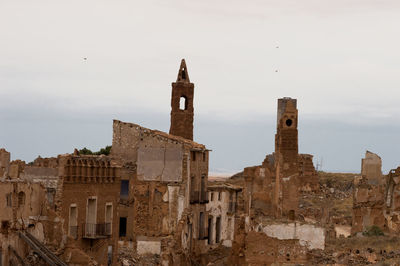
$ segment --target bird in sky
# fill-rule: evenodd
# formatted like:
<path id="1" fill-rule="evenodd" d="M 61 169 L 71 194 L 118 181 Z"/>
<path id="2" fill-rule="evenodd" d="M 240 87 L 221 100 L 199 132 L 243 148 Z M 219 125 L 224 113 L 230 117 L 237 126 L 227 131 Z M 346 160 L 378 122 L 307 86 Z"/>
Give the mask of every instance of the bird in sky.
<path id="1" fill-rule="evenodd" d="M 87 60 L 87 57 L 82 58 L 85 60 Z"/>

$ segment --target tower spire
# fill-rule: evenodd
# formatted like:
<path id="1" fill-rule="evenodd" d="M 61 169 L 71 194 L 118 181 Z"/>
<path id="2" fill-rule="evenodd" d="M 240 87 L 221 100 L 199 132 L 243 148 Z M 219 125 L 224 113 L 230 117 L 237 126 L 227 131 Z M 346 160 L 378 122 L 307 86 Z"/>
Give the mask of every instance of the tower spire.
<path id="1" fill-rule="evenodd" d="M 187 69 L 186 62 L 185 64 L 185 59 L 182 59 L 181 62 L 180 67 L 178 72 L 178 76 L 176 82 L 185 82 L 190 83 L 190 81 Z"/>

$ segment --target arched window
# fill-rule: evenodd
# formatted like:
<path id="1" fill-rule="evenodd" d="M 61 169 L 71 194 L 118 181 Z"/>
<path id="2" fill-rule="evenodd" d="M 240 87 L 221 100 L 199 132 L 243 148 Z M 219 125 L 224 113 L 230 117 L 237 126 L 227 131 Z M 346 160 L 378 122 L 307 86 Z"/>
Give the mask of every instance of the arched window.
<path id="1" fill-rule="evenodd" d="M 179 109 L 182 110 L 187 110 L 188 105 L 187 102 L 187 98 L 185 96 L 181 96 L 180 98 Z"/>
<path id="2" fill-rule="evenodd" d="M 25 193 L 21 191 L 21 192 L 18 193 L 18 206 L 23 206 L 25 203 Z"/>

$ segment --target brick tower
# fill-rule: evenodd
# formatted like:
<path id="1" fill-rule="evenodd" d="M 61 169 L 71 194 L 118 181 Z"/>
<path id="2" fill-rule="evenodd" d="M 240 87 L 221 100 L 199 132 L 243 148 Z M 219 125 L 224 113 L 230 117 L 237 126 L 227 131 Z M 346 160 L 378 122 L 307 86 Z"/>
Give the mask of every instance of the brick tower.
<path id="1" fill-rule="evenodd" d="M 298 100 L 286 97 L 278 100 L 277 121 L 277 132 L 275 136 L 275 165 L 276 169 L 275 192 L 276 217 L 284 216 L 294 220 L 298 210 L 298 177 L 299 173 L 298 154 L 298 118 L 297 101 Z"/>
<path id="2" fill-rule="evenodd" d="M 275 153 L 281 155 L 282 173 L 280 173 L 284 176 L 292 175 L 298 172 L 298 128 L 297 130 L 298 119 L 297 100 L 287 97 L 278 99 L 277 122 L 277 132 L 275 136 Z"/>
<path id="3" fill-rule="evenodd" d="M 190 82 L 190 81 L 185 61 L 186 60 L 182 59 L 177 78 L 176 82 L 172 83 L 171 111 L 171 120 L 170 129 L 169 133 L 173 135 L 180 136 L 193 141 L 193 132 L 194 110 L 193 106 L 194 94 L 194 84 Z"/>

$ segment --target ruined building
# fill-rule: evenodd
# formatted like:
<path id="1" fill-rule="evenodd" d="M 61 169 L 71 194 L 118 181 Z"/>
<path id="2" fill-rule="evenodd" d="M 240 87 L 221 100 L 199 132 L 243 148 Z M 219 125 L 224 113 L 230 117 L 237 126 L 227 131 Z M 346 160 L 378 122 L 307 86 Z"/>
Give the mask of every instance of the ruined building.
<path id="1" fill-rule="evenodd" d="M 0 242 L 4 250 L 15 250 L 3 253 L 1 264 L 8 265 L 14 261 L 26 263 L 31 250 L 51 248 L 45 252 L 38 251 L 41 259 L 49 263 L 51 256 L 55 260 L 63 260 L 55 264 L 89 265 L 94 262 L 103 265 L 117 265 L 118 251 L 122 248 L 140 256 L 158 255 L 163 265 L 187 265 L 191 263 L 192 257 L 207 252 L 208 214 L 206 207 L 208 200 L 207 188 L 209 151 L 206 147 L 193 141 L 193 110 L 194 84 L 190 82 L 185 61 L 182 60 L 177 79 L 172 85 L 170 134 L 145 128 L 135 124 L 114 120 L 111 155 L 81 155 L 77 150 L 72 154 L 64 154 L 54 158 L 38 158 L 30 164 L 17 160 L 10 163 L 10 155 L 5 149 L 0 150 L 0 196 L 7 200 L 3 201 L 10 209 L 2 214 Z"/>
<path id="2" fill-rule="evenodd" d="M 319 189 L 318 177 L 312 162 L 312 155 L 298 154 L 298 119 L 297 100 L 289 98 L 278 99 L 277 130 L 275 138 L 275 153 L 267 155 L 262 165 L 245 168 L 243 172 L 244 182 L 242 204 L 237 204 L 240 206 L 235 224 L 235 236 L 232 247 L 231 260 L 242 265 L 268 265 L 276 263 L 307 263 L 307 252 L 312 249 L 324 249 L 325 241 L 325 229 L 317 225 L 298 220 L 299 196 L 300 191 L 311 191 Z"/>
<path id="3" fill-rule="evenodd" d="M 271 217 L 285 217 L 294 220 L 298 211 L 298 195 L 300 190 L 314 190 L 318 189 L 318 178 L 312 162 L 312 155 L 298 153 L 298 119 L 297 100 L 289 98 L 278 99 L 277 124 L 277 132 L 275 136 L 275 151 L 272 155 L 267 155 L 261 166 L 257 166 L 245 168 L 243 174 L 246 181 L 244 191 L 244 195 L 246 212 L 249 216 L 253 216 L 259 213 Z"/>
<path id="4" fill-rule="evenodd" d="M 190 82 L 186 65 L 183 59 L 178 74 L 177 82 L 172 83 L 171 116 L 171 123 L 170 134 L 155 130 L 148 129 L 135 124 L 114 120 L 111 156 L 120 162 L 125 170 L 126 174 L 121 180 L 120 223 L 120 238 L 128 246 L 133 243 L 132 247 L 139 254 L 156 254 L 161 256 L 162 262 L 166 265 L 170 265 L 182 263 L 192 254 L 201 254 L 205 249 L 207 234 L 206 222 L 207 218 L 206 203 L 208 202 L 207 193 L 208 168 L 209 152 L 204 145 L 193 142 L 193 105 L 194 85 Z M 180 254 L 176 254 L 176 250 L 180 250 Z"/>
<path id="5" fill-rule="evenodd" d="M 387 175 L 383 175 L 381 170 L 382 164 L 382 160 L 377 154 L 367 151 L 365 156 L 362 160 L 361 171 L 361 177 L 354 179 L 353 202 L 353 212 L 352 233 L 359 233 L 367 231 L 373 226 L 377 226 L 383 231 L 390 234 L 398 234 L 400 231 L 400 186 L 398 185 L 400 180 L 400 167 L 390 170 Z"/>
<path id="6" fill-rule="evenodd" d="M 227 247 L 232 247 L 232 243 L 234 239 L 234 233 L 238 193 L 242 190 L 241 187 L 225 183 L 210 182 L 208 187 L 209 201 L 207 204 L 208 220 L 207 226 L 208 228 L 208 245 L 216 245 L 221 244 Z"/>
<path id="7" fill-rule="evenodd" d="M 362 159 L 361 172 L 361 177 L 355 180 L 354 184 L 353 199 L 353 212 L 352 233 L 361 232 L 365 231 L 369 227 L 373 225 L 379 226 L 381 229 L 386 228 L 386 225 L 384 215 L 384 206 L 385 188 L 386 184 L 384 176 L 382 175 L 381 168 L 382 162 L 380 157 L 372 152 L 367 151 L 364 159 Z"/>

